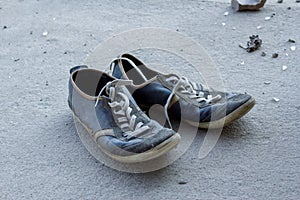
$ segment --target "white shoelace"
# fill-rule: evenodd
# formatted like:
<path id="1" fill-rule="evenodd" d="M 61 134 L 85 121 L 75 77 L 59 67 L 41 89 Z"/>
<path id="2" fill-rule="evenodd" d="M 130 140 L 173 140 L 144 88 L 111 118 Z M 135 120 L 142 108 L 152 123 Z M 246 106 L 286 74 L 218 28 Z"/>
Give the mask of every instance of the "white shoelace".
<path id="1" fill-rule="evenodd" d="M 125 61 L 129 62 L 129 63 L 136 71 L 142 78 L 145 82 L 146 81 L 148 80 L 139 68 L 133 61 L 127 58 L 121 57 L 117 58 L 116 58 L 111 61 L 110 69 L 110 73 L 112 73 L 114 70 L 115 65 L 115 61 L 125 60 Z"/>
<path id="2" fill-rule="evenodd" d="M 189 81 L 186 77 L 182 77 L 180 78 L 176 76 L 172 76 L 166 79 L 166 81 L 170 83 L 174 86 L 170 95 L 169 96 L 165 105 L 164 108 L 165 115 L 169 125 L 172 129 L 172 126 L 170 122 L 167 110 L 172 99 L 172 98 L 175 94 L 177 92 L 187 95 L 190 99 L 195 100 L 199 103 L 205 102 L 207 104 L 221 100 L 221 95 L 217 95 L 213 97 L 212 95 L 208 95 L 206 99 L 204 96 L 204 93 L 202 92 L 197 93 L 195 90 L 197 88 L 198 90 L 199 86 L 199 85 Z"/>
<path id="3" fill-rule="evenodd" d="M 130 129 L 123 136 L 127 138 L 127 139 L 131 139 L 133 137 L 139 137 L 147 130 L 151 127 L 144 125 L 143 121 L 136 124 L 136 119 L 138 118 L 134 115 L 131 115 L 132 110 L 133 110 L 130 106 L 129 98 L 123 93 L 121 92 L 117 92 L 116 94 L 115 87 L 116 86 L 120 86 L 131 85 L 133 81 L 129 80 L 115 80 L 107 83 L 101 90 L 97 98 L 97 100 L 95 104 L 95 108 L 97 106 L 99 99 L 102 93 L 105 89 L 108 94 L 110 99 L 111 99 L 111 103 L 108 103 L 110 107 L 111 107 L 113 112 L 117 117 L 118 122 L 116 123 L 120 124 L 120 129 L 126 129 L 124 128 Z M 117 94 L 122 100 L 118 101 L 114 100 Z"/>

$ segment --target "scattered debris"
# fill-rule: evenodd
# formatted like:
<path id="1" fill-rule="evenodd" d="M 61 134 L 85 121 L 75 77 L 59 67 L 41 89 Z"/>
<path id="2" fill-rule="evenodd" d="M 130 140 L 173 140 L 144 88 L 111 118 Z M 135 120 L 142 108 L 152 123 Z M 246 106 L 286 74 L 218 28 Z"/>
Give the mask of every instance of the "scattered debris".
<path id="1" fill-rule="evenodd" d="M 252 52 L 256 50 L 261 46 L 262 42 L 262 41 L 259 37 L 258 35 L 251 35 L 253 36 L 249 36 L 250 41 L 247 42 L 247 47 L 244 47 L 244 46 L 240 44 L 239 46 L 244 49 L 248 51 L 246 52 Z"/>
<path id="2" fill-rule="evenodd" d="M 189 183 L 186 181 L 179 181 L 178 184 L 183 185 Z"/>
<path id="3" fill-rule="evenodd" d="M 271 16 L 272 19 L 276 14 L 274 11 Z"/>
<path id="4" fill-rule="evenodd" d="M 277 0 L 277 3 L 283 3 L 283 0 Z"/>
<path id="5" fill-rule="evenodd" d="M 42 34 L 42 36 L 47 36 L 48 34 L 47 30 L 46 32 L 45 30 Z"/>
<path id="6" fill-rule="evenodd" d="M 282 68 L 283 71 L 287 70 L 288 67 L 285 65 L 283 65 Z"/>
<path id="7" fill-rule="evenodd" d="M 224 12 L 224 16 L 228 16 L 229 14 L 229 12 Z"/>
<path id="8" fill-rule="evenodd" d="M 295 51 L 296 50 L 296 46 L 292 46 L 290 47 L 291 51 Z"/>
<path id="9" fill-rule="evenodd" d="M 261 54 L 262 57 L 265 57 L 266 55 L 265 51 L 264 53 L 263 51 Z"/>
<path id="10" fill-rule="evenodd" d="M 280 55 L 277 53 L 273 53 L 272 56 L 272 58 L 276 58 Z"/>
<path id="11" fill-rule="evenodd" d="M 279 102 L 281 100 L 279 98 L 273 97 L 273 99 L 275 102 Z"/>
<path id="12" fill-rule="evenodd" d="M 265 80 L 264 84 L 268 85 L 272 83 L 270 81 L 266 81 Z"/>
<path id="13" fill-rule="evenodd" d="M 5 24 L 3 27 L 3 29 L 7 29 L 8 28 Z"/>
<path id="14" fill-rule="evenodd" d="M 266 1 L 267 0 L 231 0 L 231 5 L 233 9 L 237 11 L 254 10 L 258 10 L 262 7 L 263 7 Z"/>
<path id="15" fill-rule="evenodd" d="M 289 39 L 288 42 L 293 43 L 297 42 L 296 41 L 292 39 Z"/>
<path id="16" fill-rule="evenodd" d="M 268 21 L 272 18 L 268 16 L 269 17 L 265 17 L 265 21 Z"/>
<path id="17" fill-rule="evenodd" d="M 257 28 L 258 30 L 262 28 L 262 26 L 257 26 Z"/>

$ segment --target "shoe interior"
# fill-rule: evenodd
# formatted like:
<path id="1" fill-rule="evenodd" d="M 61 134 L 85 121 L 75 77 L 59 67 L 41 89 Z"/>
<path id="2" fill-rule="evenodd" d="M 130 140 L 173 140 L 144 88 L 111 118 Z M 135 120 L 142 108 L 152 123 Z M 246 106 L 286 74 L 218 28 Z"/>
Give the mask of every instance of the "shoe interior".
<path id="1" fill-rule="evenodd" d="M 126 54 L 122 55 L 122 57 L 130 59 L 136 66 L 136 67 L 131 65 L 127 60 L 122 60 L 121 63 L 122 61 L 123 68 L 129 80 L 133 80 L 134 84 L 138 85 L 143 83 L 152 78 L 159 74 L 158 73 L 146 67 L 143 63 L 133 56 L 129 54 Z"/>
<path id="2" fill-rule="evenodd" d="M 73 74 L 72 78 L 74 82 L 79 89 L 86 94 L 90 96 L 98 96 L 102 88 L 109 82 L 114 80 L 115 79 L 111 77 L 106 74 L 105 74 L 100 71 L 92 69 L 81 69 L 83 70 L 79 70 L 74 73 Z"/>

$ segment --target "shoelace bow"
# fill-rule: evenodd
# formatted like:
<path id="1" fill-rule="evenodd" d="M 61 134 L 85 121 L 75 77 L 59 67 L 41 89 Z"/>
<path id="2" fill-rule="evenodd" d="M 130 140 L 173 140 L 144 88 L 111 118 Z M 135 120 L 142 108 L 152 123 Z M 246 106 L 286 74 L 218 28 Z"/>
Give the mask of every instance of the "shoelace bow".
<path id="1" fill-rule="evenodd" d="M 97 106 L 99 99 L 103 91 L 106 90 L 106 92 L 109 96 L 110 101 L 109 105 L 112 109 L 113 113 L 117 116 L 118 124 L 120 124 L 120 128 L 123 129 L 127 128 L 130 130 L 125 132 L 123 136 L 127 138 L 127 139 L 131 139 L 133 137 L 139 137 L 147 130 L 151 128 L 142 122 L 136 123 L 136 121 L 137 117 L 135 115 L 131 115 L 132 110 L 133 110 L 130 106 L 129 97 L 128 99 L 127 95 L 121 92 L 116 92 L 115 88 L 116 86 L 120 86 L 131 85 L 133 81 L 129 80 L 115 80 L 107 83 L 101 90 L 97 98 L 97 100 L 95 104 L 95 108 Z M 118 101 L 115 99 L 116 95 L 118 95 L 123 100 Z"/>
<path id="2" fill-rule="evenodd" d="M 169 125 L 172 129 L 172 126 L 169 119 L 168 112 L 167 113 L 168 108 L 173 96 L 178 92 L 187 95 L 190 99 L 194 100 L 199 103 L 205 102 L 207 104 L 218 101 L 222 98 L 221 95 L 217 95 L 213 97 L 212 95 L 208 95 L 206 99 L 204 96 L 204 92 L 198 92 L 198 93 L 194 90 L 200 88 L 200 86 L 197 84 L 188 80 L 185 76 L 180 78 L 176 76 L 172 76 L 166 79 L 166 81 L 170 83 L 174 86 L 171 93 L 168 98 L 164 108 L 165 115 Z M 202 89 L 204 87 L 202 86 L 201 86 Z"/>

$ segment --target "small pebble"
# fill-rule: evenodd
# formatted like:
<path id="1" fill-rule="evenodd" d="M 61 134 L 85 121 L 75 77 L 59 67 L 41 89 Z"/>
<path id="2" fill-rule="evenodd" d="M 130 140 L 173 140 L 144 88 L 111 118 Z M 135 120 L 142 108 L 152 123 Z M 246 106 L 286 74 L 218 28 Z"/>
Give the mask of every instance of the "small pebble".
<path id="1" fill-rule="evenodd" d="M 271 18 L 272 17 L 265 17 L 265 21 L 269 21 Z"/>
<path id="2" fill-rule="evenodd" d="M 246 63 L 243 61 L 239 64 L 244 65 Z"/>
<path id="3" fill-rule="evenodd" d="M 20 60 L 19 58 L 15 59 L 14 58 L 14 62 L 16 62 Z"/>
<path id="4" fill-rule="evenodd" d="M 272 56 L 272 58 L 276 58 L 280 55 L 277 53 L 273 53 Z"/>
<path id="5" fill-rule="evenodd" d="M 264 84 L 268 85 L 272 83 L 270 81 L 266 81 L 265 80 Z"/>
<path id="6" fill-rule="evenodd" d="M 232 27 L 232 30 L 236 30 L 236 27 Z"/>
<path id="7" fill-rule="evenodd" d="M 283 0 L 277 0 L 277 3 L 283 3 Z"/>
<path id="8" fill-rule="evenodd" d="M 229 14 L 229 12 L 225 12 L 224 15 L 224 16 L 228 16 Z"/>
<path id="9" fill-rule="evenodd" d="M 47 80 L 46 82 L 46 86 L 50 85 L 49 84 Z"/>
<path id="10" fill-rule="evenodd" d="M 296 49 L 296 46 L 292 46 L 289 48 L 293 51 L 297 50 Z"/>
<path id="11" fill-rule="evenodd" d="M 227 24 L 223 22 L 222 25 L 223 26 L 225 26 Z"/>
<path id="12" fill-rule="evenodd" d="M 33 31 L 30 31 L 30 35 L 34 34 L 33 33 Z"/>
<path id="13" fill-rule="evenodd" d="M 47 36 L 48 34 L 47 30 L 46 32 L 45 30 L 42 34 L 42 36 Z"/>
<path id="14" fill-rule="evenodd" d="M 272 99 L 276 102 L 279 102 L 280 100 L 280 99 L 275 97 Z"/>
<path id="15" fill-rule="evenodd" d="M 266 54 L 267 53 L 263 52 L 262 51 L 261 56 L 265 57 L 263 56 L 266 56 Z"/>
<path id="16" fill-rule="evenodd" d="M 257 28 L 258 30 L 262 28 L 262 26 L 257 26 Z"/>
<path id="17" fill-rule="evenodd" d="M 44 51 L 43 54 L 46 54 L 47 52 L 48 51 Z"/>
<path id="18" fill-rule="evenodd" d="M 189 183 L 186 181 L 179 181 L 178 184 L 183 185 Z"/>
<path id="19" fill-rule="evenodd" d="M 7 29 L 8 27 L 7 26 L 3 26 L 3 29 Z"/>
<path id="20" fill-rule="evenodd" d="M 296 0 L 296 3 L 300 3 L 300 0 Z"/>
<path id="21" fill-rule="evenodd" d="M 288 67 L 285 65 L 283 65 L 282 68 L 283 71 L 287 70 Z"/>
<path id="22" fill-rule="evenodd" d="M 289 39 L 288 42 L 293 43 L 297 42 L 296 41 L 292 39 Z"/>
<path id="23" fill-rule="evenodd" d="M 287 7 L 288 10 L 291 10 L 291 7 Z"/>

